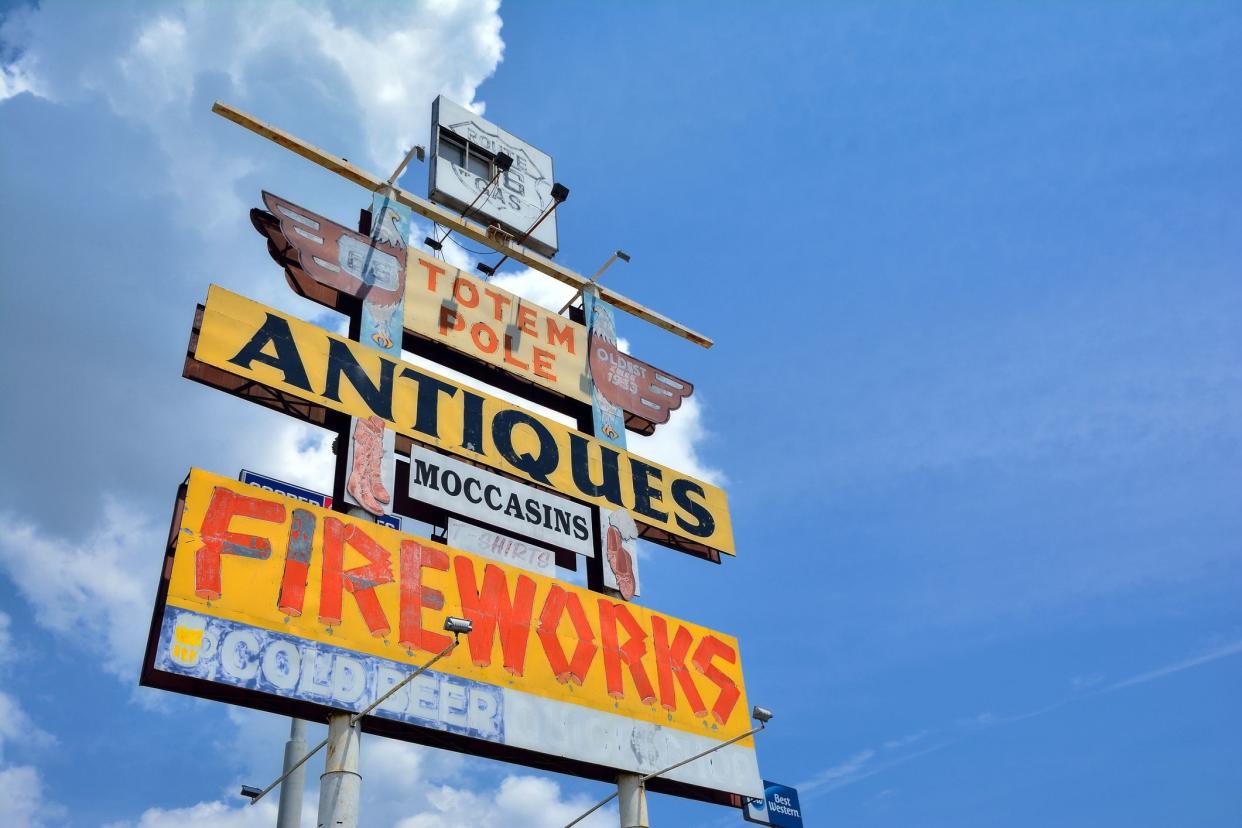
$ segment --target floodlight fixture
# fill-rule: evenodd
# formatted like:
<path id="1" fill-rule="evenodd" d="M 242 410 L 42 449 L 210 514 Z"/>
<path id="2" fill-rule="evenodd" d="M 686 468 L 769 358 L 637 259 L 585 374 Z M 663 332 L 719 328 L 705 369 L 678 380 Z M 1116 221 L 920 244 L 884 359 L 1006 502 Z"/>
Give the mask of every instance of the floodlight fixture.
<path id="1" fill-rule="evenodd" d="M 588 284 L 592 286 L 598 283 L 599 280 L 607 269 L 618 259 L 628 263 L 631 261 L 630 255 L 623 251 L 618 249 L 612 254 L 595 274 L 591 278 Z M 586 286 L 575 291 L 560 309 L 557 314 L 563 314 L 573 305 L 578 301 L 578 298 Z"/>
<path id="2" fill-rule="evenodd" d="M 517 245 L 523 244 L 540 224 L 561 204 L 568 198 L 569 190 L 565 185 L 558 182 L 553 184 L 551 195 L 553 201 L 533 224 L 515 241 Z M 490 266 L 480 263 L 475 268 L 489 277 L 495 274 L 503 263 L 510 258 L 507 252 L 496 265 Z"/>
<path id="3" fill-rule="evenodd" d="M 460 617 L 448 616 L 445 620 L 443 626 L 444 630 L 451 633 L 456 636 L 462 634 L 468 634 L 472 632 L 473 626 L 472 621 Z"/>
<path id="4" fill-rule="evenodd" d="M 253 800 L 262 795 L 263 791 L 259 788 L 247 785 L 241 785 L 240 795 Z"/>
<path id="5" fill-rule="evenodd" d="M 423 147 L 419 145 L 414 145 L 407 153 L 387 181 L 386 184 L 390 187 L 394 185 L 412 159 L 416 158 L 421 162 L 425 160 L 425 151 Z"/>
<path id="6" fill-rule="evenodd" d="M 499 152 L 494 159 L 494 164 L 497 170 L 501 172 L 507 172 L 511 167 L 513 163 L 513 158 L 505 152 Z"/>
<path id="7" fill-rule="evenodd" d="M 430 236 L 424 238 L 424 244 L 428 247 L 439 252 L 442 248 L 442 242 L 434 239 Z"/>
<path id="8" fill-rule="evenodd" d="M 757 705 L 753 707 L 752 714 L 752 718 L 764 724 L 770 721 L 774 715 L 772 711 Z"/>

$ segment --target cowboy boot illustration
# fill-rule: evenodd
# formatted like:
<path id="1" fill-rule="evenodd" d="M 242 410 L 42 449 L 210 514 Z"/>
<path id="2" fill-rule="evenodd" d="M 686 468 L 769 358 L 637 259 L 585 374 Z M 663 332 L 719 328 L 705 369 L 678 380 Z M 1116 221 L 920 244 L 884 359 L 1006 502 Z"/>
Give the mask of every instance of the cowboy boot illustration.
<path id="1" fill-rule="evenodd" d="M 373 450 L 375 454 L 374 461 L 367 465 L 370 471 L 368 478 L 371 493 L 377 501 L 386 504 L 391 502 L 391 496 L 384 486 L 382 481 L 384 450 L 384 422 L 380 417 L 373 415 L 367 421 L 374 433 Z"/>
<path id="2" fill-rule="evenodd" d="M 353 439 L 353 457 L 346 488 L 349 494 L 367 511 L 377 516 L 385 513 L 384 507 L 373 497 L 369 483 L 373 464 L 377 466 L 383 449 L 378 454 L 374 449 L 377 436 L 367 420 L 359 418 L 355 420 Z"/>
<path id="3" fill-rule="evenodd" d="M 638 529 L 628 511 L 619 510 L 609 515 L 609 530 L 606 535 L 607 559 L 609 567 L 617 581 L 617 590 L 626 601 L 631 601 L 639 585 L 633 573 L 633 560 L 626 546 L 638 538 Z"/>

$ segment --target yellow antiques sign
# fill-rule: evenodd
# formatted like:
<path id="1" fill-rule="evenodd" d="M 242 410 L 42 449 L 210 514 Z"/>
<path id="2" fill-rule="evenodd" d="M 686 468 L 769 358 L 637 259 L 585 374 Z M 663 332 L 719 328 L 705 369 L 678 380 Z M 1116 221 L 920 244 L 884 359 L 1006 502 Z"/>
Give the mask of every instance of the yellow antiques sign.
<path id="1" fill-rule="evenodd" d="M 639 522 L 659 531 L 651 539 L 676 547 L 680 539 L 726 554 L 736 554 L 726 496 L 720 489 L 612 446 L 514 405 L 333 334 L 213 285 L 209 291 L 194 355 L 202 363 L 355 417 L 379 417 L 392 429 L 426 445 L 433 446 L 603 508 L 629 510 Z"/>

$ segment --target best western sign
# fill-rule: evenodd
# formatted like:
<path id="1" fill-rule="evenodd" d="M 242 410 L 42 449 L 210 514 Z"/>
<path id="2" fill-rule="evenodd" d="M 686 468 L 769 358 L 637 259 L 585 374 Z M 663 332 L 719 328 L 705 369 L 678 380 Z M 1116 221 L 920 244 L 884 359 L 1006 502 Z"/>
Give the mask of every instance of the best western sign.
<path id="1" fill-rule="evenodd" d="M 446 614 L 467 617 L 475 627 L 459 649 L 376 711 L 389 724 L 370 727 L 416 741 L 436 740 L 441 732 L 465 738 L 451 746 L 482 753 L 477 740 L 603 767 L 646 773 L 742 733 L 749 727 L 737 642 L 731 637 L 555 580 L 195 469 L 190 475 L 170 545 L 170 555 L 143 676 L 144 683 L 276 710 L 294 702 L 359 711 L 450 640 L 440 629 Z M 751 738 L 673 773 L 675 782 L 747 796 L 761 795 Z"/>
<path id="2" fill-rule="evenodd" d="M 686 475 L 609 446 L 558 423 L 318 328 L 212 285 L 192 357 L 208 365 L 259 384 L 356 417 L 378 416 L 392 429 L 415 440 L 549 488 L 583 502 L 629 510 L 638 522 L 656 531 L 643 536 L 674 547 L 689 542 L 720 553 L 735 554 L 725 492 Z"/>

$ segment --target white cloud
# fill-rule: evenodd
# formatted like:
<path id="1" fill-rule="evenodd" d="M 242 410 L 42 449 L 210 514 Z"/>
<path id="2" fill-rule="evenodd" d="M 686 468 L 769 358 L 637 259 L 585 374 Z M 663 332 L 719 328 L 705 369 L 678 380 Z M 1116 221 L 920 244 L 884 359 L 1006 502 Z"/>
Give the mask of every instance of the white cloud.
<path id="1" fill-rule="evenodd" d="M 556 782 L 528 774 L 507 776 L 493 793 L 446 785 L 447 780 L 491 778 L 489 763 L 459 754 L 363 734 L 360 761 L 362 778 L 361 821 L 364 825 L 433 828 L 524 826 L 561 826 L 594 803 L 584 797 L 563 797 Z M 246 828 L 274 823 L 276 791 L 253 808 L 231 796 L 240 783 L 264 786 L 278 775 L 289 722 L 288 718 L 231 707 L 227 717 L 236 729 L 221 747 L 239 771 L 234 784 L 217 799 L 179 808 L 150 808 L 136 820 L 115 823 L 108 828 Z M 318 802 L 318 777 L 323 765 L 322 751 L 307 762 L 302 817 L 303 826 L 314 826 Z M 313 724 L 307 729 L 306 742 L 313 746 L 327 733 L 323 725 Z M 590 828 L 616 823 L 606 812 L 583 824 Z"/>
<path id="2" fill-rule="evenodd" d="M 495 794 L 481 794 L 447 785 L 441 787 L 429 796 L 433 811 L 409 817 L 396 824 L 395 828 L 507 828 L 512 825 L 527 828 L 560 828 L 595 803 L 585 797 L 562 798 L 559 785 L 548 779 L 526 775 L 505 777 Z M 587 828 L 602 828 L 616 823 L 616 810 L 607 808 L 596 812 L 579 824 Z"/>
<path id="3" fill-rule="evenodd" d="M 501 288 L 516 294 L 553 311 L 559 310 L 568 299 L 574 295 L 574 289 L 568 285 L 532 269 L 528 268 L 523 271 L 511 273 L 501 273 L 492 278 L 491 282 Z"/>
<path id="4" fill-rule="evenodd" d="M 331 494 L 336 457 L 332 453 L 333 433 L 290 419 L 273 427 L 269 433 L 259 434 L 245 455 L 254 458 L 249 470 L 327 494 Z"/>
<path id="5" fill-rule="evenodd" d="M 24 749 L 42 749 L 55 743 L 54 737 L 37 726 L 15 698 L 5 692 L 0 692 L 0 762 L 4 759 L 7 745 L 19 741 Z"/>
<path id="6" fill-rule="evenodd" d="M 1173 674 L 1238 654 L 1242 652 L 1242 641 L 1235 641 L 1217 647 L 1201 655 L 1165 665 L 1156 669 L 1126 678 L 1110 685 L 1099 692 L 1109 692 L 1146 683 Z"/>
<path id="7" fill-rule="evenodd" d="M 404 769 L 415 773 L 401 780 L 400 786 L 390 786 L 363 768 L 363 800 L 360 806 L 361 824 L 405 828 L 560 828 L 595 803 L 584 796 L 563 798 L 559 785 L 550 780 L 532 775 L 511 775 L 504 778 L 495 793 L 481 793 L 448 785 L 426 786 L 417 770 L 404 763 Z M 135 821 L 114 822 L 105 828 L 266 828 L 274 823 L 277 811 L 274 794 L 256 805 L 230 804 L 222 800 L 202 802 L 182 808 L 150 808 Z M 616 808 L 604 808 L 580 823 L 585 828 L 601 828 L 616 824 Z M 309 785 L 302 815 L 302 826 L 315 826 L 318 795 Z M 378 739 L 368 740 L 363 752 L 364 762 L 368 752 L 385 751 L 381 745 L 396 744 L 401 748 L 411 747 Z"/>
<path id="8" fill-rule="evenodd" d="M 11 630 L 11 617 L 6 613 L 0 610 L 0 664 L 10 661 L 14 657 Z"/>
<path id="9" fill-rule="evenodd" d="M 925 742 L 935 733 L 927 728 L 903 736 L 886 740 L 878 747 L 868 747 L 855 752 L 841 762 L 823 769 L 796 786 L 804 799 L 811 799 L 831 791 L 848 786 L 889 769 L 942 749 L 954 742 L 942 740 L 929 745 Z"/>
<path id="10" fill-rule="evenodd" d="M 86 4 L 47 2 L 8 19 L 0 36 L 17 54 L 0 65 L 0 102 L 26 91 L 57 102 L 71 102 L 92 94 L 102 95 L 116 114 L 151 132 L 165 157 L 149 165 L 150 177 L 138 186 L 158 185 L 173 191 L 191 223 L 207 227 L 232 218 L 243 206 L 234 189 L 239 180 L 254 170 L 255 163 L 230 151 L 220 140 L 202 94 L 205 87 L 231 97 L 230 103 L 255 107 L 260 118 L 271 108 L 289 109 L 297 100 L 307 109 L 326 110 L 327 118 L 315 119 L 296 109 L 288 114 L 305 125 L 308 139 L 346 126 L 360 133 L 367 165 L 386 174 L 413 143 L 426 143 L 431 99 L 441 93 L 481 111 L 484 106 L 474 99 L 476 87 L 494 71 L 503 54 L 497 0 L 392 4 L 350 3 L 335 8 L 316 2 L 252 1 L 229 3 L 183 3 L 160 6 L 158 15 L 146 4 Z M 289 99 L 289 83 L 299 84 L 300 98 Z"/>
<path id="11" fill-rule="evenodd" d="M 839 786 L 843 781 L 852 779 L 862 772 L 877 755 L 877 750 L 868 748 L 855 753 L 843 761 L 837 764 L 824 769 L 811 778 L 798 784 L 798 789 L 804 793 L 826 786 Z"/>
<path id="12" fill-rule="evenodd" d="M 74 646 L 98 656 L 107 670 L 130 682 L 134 678 L 143 649 L 162 558 L 164 532 L 153 527 L 144 516 L 114 500 L 107 499 L 99 527 L 78 542 L 46 533 L 13 514 L 3 516 L 8 529 L 0 538 L 0 566 L 34 609 L 36 623 L 66 638 Z"/>
<path id="13" fill-rule="evenodd" d="M 0 770 L 0 798 L 4 811 L 4 824 L 13 828 L 35 828 L 49 824 L 65 813 L 63 809 L 44 800 L 44 787 L 42 779 L 37 769 L 29 766 L 10 766 Z"/>
<path id="14" fill-rule="evenodd" d="M 13 696 L 0 690 L 0 798 L 4 811 L 3 825 L 21 828 L 41 826 L 62 815 L 64 810 L 54 803 L 45 801 L 43 780 L 37 768 L 27 765 L 4 764 L 9 746 L 16 746 L 21 752 L 41 751 L 56 743 L 55 738 L 37 725 Z"/>
<path id="15" fill-rule="evenodd" d="M 203 802 L 187 807 L 170 809 L 152 808 L 144 812 L 136 822 L 119 822 L 111 824 L 105 828 L 268 828 L 276 822 L 277 806 L 266 799 L 253 806 L 245 805 L 230 806 L 220 801 Z"/>
<path id="16" fill-rule="evenodd" d="M 32 80 L 20 67 L 0 66 L 0 101 L 24 92 L 36 92 L 37 88 Z"/>
<path id="17" fill-rule="evenodd" d="M 727 481 L 723 471 L 705 463 L 700 454 L 701 445 L 712 435 L 704 424 L 702 402 L 699 398 L 691 396 L 685 399 L 680 408 L 673 412 L 668 423 L 658 426 L 653 435 L 647 437 L 631 433 L 627 435 L 627 444 L 630 451 L 684 473 L 718 486 L 724 485 Z"/>

